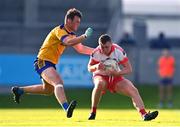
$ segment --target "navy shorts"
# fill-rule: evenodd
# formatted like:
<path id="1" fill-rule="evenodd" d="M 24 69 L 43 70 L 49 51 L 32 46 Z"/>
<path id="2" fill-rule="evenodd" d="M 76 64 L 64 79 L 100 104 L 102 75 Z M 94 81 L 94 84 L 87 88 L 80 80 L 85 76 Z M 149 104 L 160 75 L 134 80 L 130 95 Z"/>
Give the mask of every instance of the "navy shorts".
<path id="1" fill-rule="evenodd" d="M 162 85 L 171 85 L 173 83 L 173 79 L 171 78 L 162 78 L 160 82 L 161 82 Z"/>
<path id="2" fill-rule="evenodd" d="M 55 63 L 54 65 L 52 62 L 44 60 L 42 60 L 38 58 L 34 61 L 34 68 L 37 73 L 41 76 L 41 73 L 46 69 L 50 67 L 54 67 L 52 68 L 56 69 Z"/>

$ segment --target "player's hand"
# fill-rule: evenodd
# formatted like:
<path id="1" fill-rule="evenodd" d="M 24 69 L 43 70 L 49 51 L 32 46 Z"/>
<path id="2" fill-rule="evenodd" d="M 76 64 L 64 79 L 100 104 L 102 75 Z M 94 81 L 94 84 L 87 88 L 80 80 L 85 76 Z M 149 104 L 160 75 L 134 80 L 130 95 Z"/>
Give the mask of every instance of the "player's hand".
<path id="1" fill-rule="evenodd" d="M 96 70 L 104 70 L 105 69 L 105 65 L 101 62 L 99 63 L 98 63 L 96 68 L 98 69 Z"/>
<path id="2" fill-rule="evenodd" d="M 93 29 L 89 27 L 89 29 L 88 27 L 86 31 L 85 32 L 85 37 L 88 38 L 92 35 L 93 31 Z"/>
<path id="3" fill-rule="evenodd" d="M 110 69 L 112 70 L 106 70 L 106 74 L 110 76 L 119 76 L 119 72 L 114 69 Z"/>

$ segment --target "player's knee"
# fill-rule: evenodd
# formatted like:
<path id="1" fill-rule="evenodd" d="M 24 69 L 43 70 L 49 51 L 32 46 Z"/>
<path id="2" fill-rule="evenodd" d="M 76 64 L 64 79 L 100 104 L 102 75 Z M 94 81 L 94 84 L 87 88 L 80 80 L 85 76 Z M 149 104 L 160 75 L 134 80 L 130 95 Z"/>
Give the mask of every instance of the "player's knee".
<path id="1" fill-rule="evenodd" d="M 55 84 L 54 89 L 59 89 L 64 88 L 64 85 L 60 83 L 59 84 Z"/>
<path id="2" fill-rule="evenodd" d="M 45 86 L 44 84 L 43 87 L 43 93 L 46 95 L 52 95 L 54 92 L 54 86 L 51 85 L 46 82 Z"/>
<path id="3" fill-rule="evenodd" d="M 55 89 L 51 88 L 46 89 L 48 88 L 44 89 L 44 94 L 48 96 L 53 95 L 54 94 L 54 90 Z"/>
<path id="4" fill-rule="evenodd" d="M 60 84 L 64 84 L 62 80 L 58 80 L 56 81 L 55 81 L 51 84 L 55 87 L 58 86 Z"/>
<path id="5" fill-rule="evenodd" d="M 48 91 L 47 90 L 46 95 L 48 95 L 49 96 L 54 94 L 54 91 L 52 90 Z"/>

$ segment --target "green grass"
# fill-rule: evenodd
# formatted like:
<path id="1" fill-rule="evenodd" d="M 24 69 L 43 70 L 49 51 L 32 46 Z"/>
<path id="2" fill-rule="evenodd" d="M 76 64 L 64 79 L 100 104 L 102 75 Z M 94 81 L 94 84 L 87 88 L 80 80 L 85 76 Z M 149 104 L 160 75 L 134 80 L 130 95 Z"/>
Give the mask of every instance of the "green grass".
<path id="1" fill-rule="evenodd" d="M 138 126 L 148 127 L 152 126 L 155 127 L 176 126 L 180 126 L 180 100 L 179 102 L 180 94 L 180 87 L 174 87 L 173 100 L 175 106 L 171 109 L 166 108 L 164 109 L 157 109 L 158 97 L 158 90 L 157 86 L 138 86 L 139 91 L 144 101 L 147 111 L 157 110 L 160 112 L 158 118 L 152 121 L 144 122 L 141 118 L 139 114 L 134 108 L 130 98 L 121 95 L 115 94 L 110 94 L 108 91 L 103 97 L 100 103 L 99 107 L 97 111 L 97 119 L 94 121 L 88 121 L 87 119 L 90 111 L 90 107 L 91 89 L 66 89 L 66 94 L 69 100 L 73 100 L 73 99 L 77 100 L 78 104 L 73 116 L 70 120 L 65 117 L 66 115 L 57 102 L 54 96 L 24 95 L 20 104 L 17 104 L 12 101 L 12 95 L 10 94 L 0 95 L 0 126 L 50 126 L 83 127 L 90 127 L 90 126 L 94 127 L 99 126 L 114 127 L 123 126 L 140 127 Z"/>
<path id="2" fill-rule="evenodd" d="M 0 95 L 0 108 L 48 108 L 59 108 L 59 106 L 54 96 L 50 96 L 32 95 L 27 95 L 23 96 L 22 101 L 22 103 L 18 104 L 14 103 L 12 100 L 12 96 L 11 94 L 9 95 Z M 99 106 L 101 110 L 102 109 L 131 109 L 135 108 L 133 106 L 130 98 L 122 95 L 116 94 L 112 94 L 108 92 L 103 96 Z M 74 99 L 77 100 L 78 104 L 78 108 L 90 108 L 91 94 L 92 89 L 66 89 L 66 94 L 68 98 L 69 101 Z M 159 96 L 158 95 L 158 90 L 157 86 L 139 86 L 138 88 L 142 98 L 143 98 L 145 105 L 148 108 L 156 108 L 157 106 Z M 180 109 L 180 100 L 179 102 L 180 94 L 180 87 L 176 87 L 178 86 L 174 87 L 173 99 L 174 105 L 174 109 Z"/>
<path id="3" fill-rule="evenodd" d="M 179 126 L 180 124 L 180 111 L 178 110 L 159 110 L 159 115 L 156 120 L 150 121 L 142 121 L 142 120 L 138 113 L 134 110 L 130 109 L 118 110 L 104 109 L 99 110 L 97 115 L 97 119 L 92 121 L 87 120 L 89 112 L 89 110 L 85 109 L 76 109 L 72 118 L 69 119 L 65 117 L 65 112 L 61 110 L 55 109 L 1 109 L 0 112 L 0 126 L 53 126 L 74 127 L 96 127 L 100 126 L 113 127 L 121 126 L 140 127 L 152 127 L 162 127 Z"/>

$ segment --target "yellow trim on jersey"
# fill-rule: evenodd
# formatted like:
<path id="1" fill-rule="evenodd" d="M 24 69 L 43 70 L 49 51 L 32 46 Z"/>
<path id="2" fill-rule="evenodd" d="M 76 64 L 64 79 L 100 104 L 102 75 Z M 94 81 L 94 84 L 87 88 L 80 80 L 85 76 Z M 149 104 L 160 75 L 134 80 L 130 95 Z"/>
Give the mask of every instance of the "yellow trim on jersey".
<path id="1" fill-rule="evenodd" d="M 43 43 L 43 44 L 40 49 L 37 57 L 43 60 L 46 60 L 51 62 L 55 64 L 57 64 L 60 56 L 61 56 L 64 51 L 66 47 L 64 43 L 63 45 L 63 41 L 67 36 L 69 37 L 73 37 L 76 35 L 72 32 L 68 32 L 65 28 L 64 25 L 60 25 L 62 26 L 58 26 L 53 29 L 47 36 Z"/>

